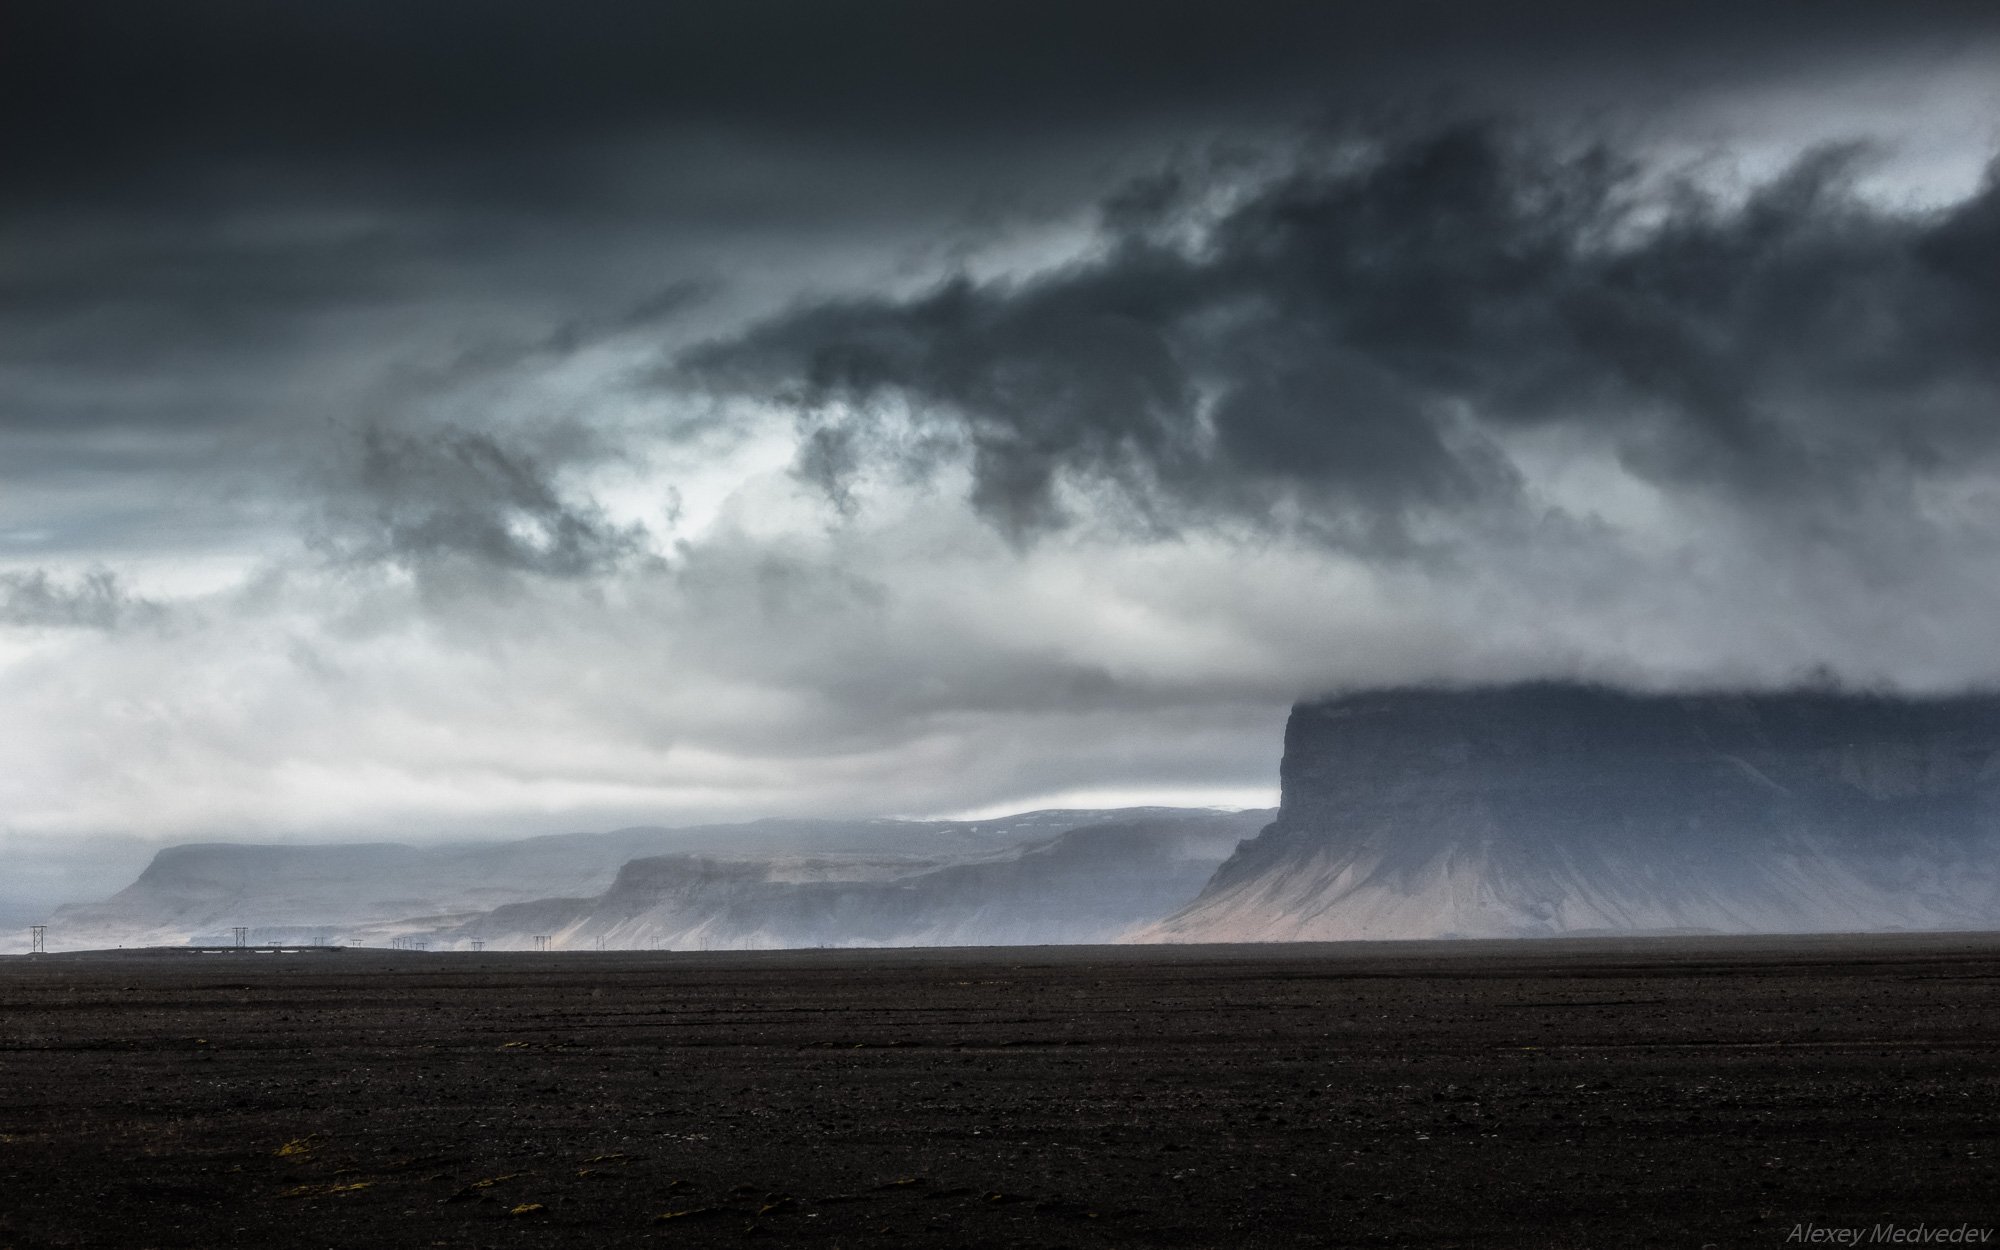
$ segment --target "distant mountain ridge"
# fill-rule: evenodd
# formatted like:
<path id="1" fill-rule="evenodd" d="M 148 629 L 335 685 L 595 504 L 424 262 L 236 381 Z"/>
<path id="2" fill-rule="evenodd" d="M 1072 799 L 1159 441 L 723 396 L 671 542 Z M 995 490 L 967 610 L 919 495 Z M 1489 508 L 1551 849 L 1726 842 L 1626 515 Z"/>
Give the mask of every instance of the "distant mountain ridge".
<path id="1" fill-rule="evenodd" d="M 1011 852 L 891 875 L 840 873 L 823 863 L 729 860 L 686 854 L 637 859 L 626 864 L 609 890 L 597 898 L 540 901 L 500 907 L 439 938 L 451 943 L 478 937 L 492 948 L 525 947 L 533 934 L 549 934 L 558 945 L 657 946 L 671 949 L 1088 943 L 1113 941 L 1194 897 L 1224 857 L 1269 817 L 1267 812 L 1218 814 L 1153 811 L 1082 826 Z"/>
<path id="2" fill-rule="evenodd" d="M 258 940 L 380 944 L 406 937 L 444 948 L 528 949 L 540 937 L 559 949 L 1381 939 L 1700 931 L 1725 933 L 2000 928 L 2000 697 L 1907 698 L 1802 690 L 1770 693 L 1640 694 L 1568 683 L 1381 690 L 1298 704 L 1287 726 L 1277 813 L 1156 809 L 1033 812 L 990 821 L 769 821 L 674 830 L 645 828 L 431 848 L 385 843 L 315 846 L 188 845 L 161 851 L 128 889 L 101 903 L 62 908 L 50 922 L 57 948 L 220 941 L 241 924 Z"/>
<path id="3" fill-rule="evenodd" d="M 103 902 L 62 907 L 50 921 L 51 943 L 65 949 L 223 941 L 240 924 L 258 941 L 368 943 L 415 937 L 444 947 L 477 939 L 497 949 L 529 946 L 536 935 L 577 943 L 764 945 L 880 943 L 891 929 L 865 923 L 855 904 L 866 896 L 888 909 L 927 889 L 952 894 L 952 873 L 1027 859 L 1097 877 L 1095 902 L 1049 878 L 1043 887 L 1083 908 L 1121 898 L 1118 923 L 1009 928 L 997 915 L 984 927 L 945 915 L 984 907 L 976 887 L 957 890 L 955 905 L 936 901 L 907 935 L 951 932 L 970 942 L 989 932 L 1092 932 L 1105 941 L 1192 898 L 1217 863 L 1270 815 L 1155 808 L 1108 811 L 1056 809 L 978 821 L 778 820 L 672 829 L 641 827 L 602 833 L 559 834 L 514 841 L 423 847 L 388 842 L 321 845 L 189 844 L 162 849 L 133 884 Z M 700 906 L 718 909 L 706 920 L 658 909 L 650 923 L 612 922 L 587 910 L 600 898 L 605 908 L 631 910 L 638 881 L 660 879 L 660 870 L 627 869 L 656 860 L 684 865 L 692 887 L 708 882 Z M 1104 853 L 1130 855 L 1125 875 L 1146 883 L 1142 904 L 1105 883 L 1106 857 L 1047 851 L 1076 829 L 1106 824 L 1140 830 L 1132 836 L 1088 839 Z M 847 926 L 803 920 L 836 896 L 848 897 Z M 998 890 L 1010 871 L 996 868 L 983 880 Z M 922 889 L 892 884 L 928 878 Z"/>
<path id="4" fill-rule="evenodd" d="M 1501 687 L 1375 691 L 1298 705 L 1287 726 L 1278 819 L 1224 863 L 1195 902 L 1135 937 L 1169 941 L 1319 940 L 1694 930 L 1728 932 L 2000 927 L 2000 699 L 1985 695 L 1924 699 L 1802 691 L 1761 694 L 1645 695 L 1583 685 L 1541 683 Z"/>

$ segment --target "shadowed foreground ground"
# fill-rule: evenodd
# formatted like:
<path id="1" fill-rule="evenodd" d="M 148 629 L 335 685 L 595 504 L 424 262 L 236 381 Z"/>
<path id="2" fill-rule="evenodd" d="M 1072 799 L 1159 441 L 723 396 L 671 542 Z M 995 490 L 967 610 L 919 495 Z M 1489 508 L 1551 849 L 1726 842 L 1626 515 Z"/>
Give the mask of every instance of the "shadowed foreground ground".
<path id="1" fill-rule="evenodd" d="M 0 959 L 0 1246 L 737 1244 L 748 1238 L 830 1245 L 1690 1245 L 1782 1247 L 1794 1226 L 2000 1226 L 2000 936 L 1938 936 L 1207 948 L 1036 948 L 868 953 L 137 955 Z"/>

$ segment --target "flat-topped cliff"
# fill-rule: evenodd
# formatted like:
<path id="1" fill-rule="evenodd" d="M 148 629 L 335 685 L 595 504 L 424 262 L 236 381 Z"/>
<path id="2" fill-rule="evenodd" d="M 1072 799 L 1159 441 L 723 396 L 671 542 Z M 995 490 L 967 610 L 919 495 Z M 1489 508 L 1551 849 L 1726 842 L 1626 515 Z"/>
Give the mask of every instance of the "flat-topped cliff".
<path id="1" fill-rule="evenodd" d="M 1923 699 L 1806 690 L 1755 694 L 1645 695 L 1583 685 L 1543 683 L 1501 687 L 1372 691 L 1298 705 L 1287 726 L 1279 817 L 1235 852 L 1195 901 L 1144 936 L 1183 941 L 1500 936 L 1608 931 L 1812 931 L 2000 926 L 2000 700 L 1986 695 Z"/>

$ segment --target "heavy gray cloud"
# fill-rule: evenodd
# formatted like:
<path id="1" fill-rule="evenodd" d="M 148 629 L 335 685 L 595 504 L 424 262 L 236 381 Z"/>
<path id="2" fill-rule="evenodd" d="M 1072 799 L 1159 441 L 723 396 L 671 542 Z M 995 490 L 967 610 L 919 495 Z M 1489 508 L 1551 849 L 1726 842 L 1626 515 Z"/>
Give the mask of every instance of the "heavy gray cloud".
<path id="1" fill-rule="evenodd" d="M 571 578 L 604 573 L 644 551 L 643 529 L 611 523 L 591 501 L 565 498 L 546 459 L 560 459 L 563 444 L 589 440 L 573 431 L 559 431 L 546 452 L 509 447 L 490 434 L 451 428 L 420 435 L 371 426 L 359 433 L 360 449 L 349 491 L 333 493 L 320 534 L 324 547 L 339 560 L 422 568 L 436 561 L 464 560 L 502 570 Z"/>
<path id="2" fill-rule="evenodd" d="M 1302 153 L 1207 220 L 1185 223 L 1235 188 L 1184 176 L 1149 180 L 1109 201 L 1101 251 L 1029 278 L 955 279 L 914 299 L 841 299 L 801 310 L 693 354 L 692 377 L 797 406 L 812 424 L 800 471 L 839 498 L 871 452 L 925 472 L 941 438 L 970 458 L 970 504 L 1012 534 L 1061 525 L 1060 485 L 1114 491 L 1146 518 L 1169 529 L 1241 518 L 1373 545 L 1407 534 L 1412 513 L 1472 517 L 1480 527 L 1531 504 L 1499 445 L 1518 433 L 1563 434 L 1604 447 L 1640 480 L 1753 508 L 1851 511 L 1860 498 L 1990 469 L 2000 425 L 2000 178 L 1942 209 L 1873 204 L 1854 188 L 1870 156 L 1863 147 L 1818 150 L 1730 195 L 1592 143 L 1565 148 L 1503 124 L 1463 124 L 1411 135 L 1349 135 Z"/>

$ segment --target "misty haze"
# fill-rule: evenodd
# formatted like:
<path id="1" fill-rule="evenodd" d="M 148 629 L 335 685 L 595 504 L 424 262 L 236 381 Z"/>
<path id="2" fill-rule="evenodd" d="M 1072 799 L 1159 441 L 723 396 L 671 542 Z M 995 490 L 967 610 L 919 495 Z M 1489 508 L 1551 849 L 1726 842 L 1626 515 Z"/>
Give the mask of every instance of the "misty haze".
<path id="1" fill-rule="evenodd" d="M 2000 11 L 1980 0 L 1723 4 L 1050 0 L 425 0 L 24 0 L 0 16 L 0 1246 L 615 1245 L 770 1238 L 835 1246 L 1980 1244 L 2000 1230 L 2000 647 Z"/>

